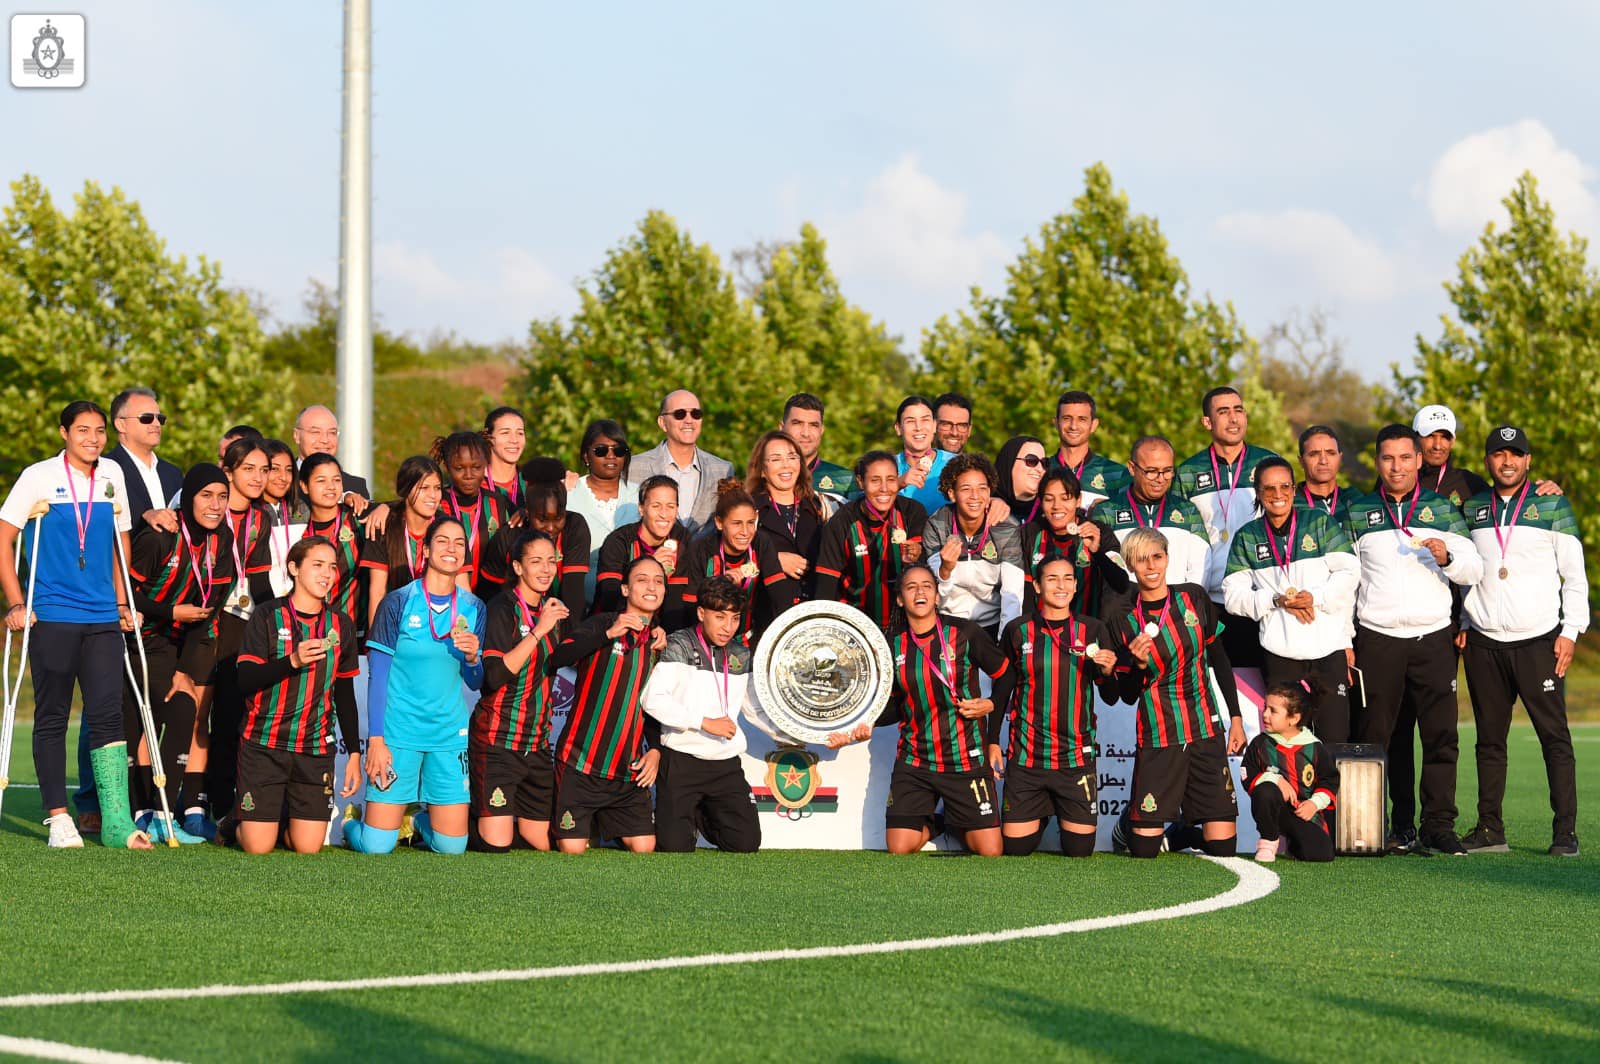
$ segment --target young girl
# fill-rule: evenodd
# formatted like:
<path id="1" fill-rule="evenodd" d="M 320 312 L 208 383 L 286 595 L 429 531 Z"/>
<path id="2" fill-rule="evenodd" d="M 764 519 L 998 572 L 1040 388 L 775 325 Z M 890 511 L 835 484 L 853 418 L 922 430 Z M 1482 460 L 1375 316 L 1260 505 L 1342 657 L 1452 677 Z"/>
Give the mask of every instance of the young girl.
<path id="1" fill-rule="evenodd" d="M 503 406 L 494 409 L 485 417 L 483 436 L 488 442 L 490 457 L 484 476 L 483 491 L 498 498 L 505 513 L 513 513 L 522 506 L 527 483 L 519 467 L 526 445 L 526 423 L 522 413 L 513 407 Z"/>
<path id="2" fill-rule="evenodd" d="M 536 850 L 550 850 L 550 825 L 554 795 L 554 767 L 549 743 L 554 675 L 548 660 L 558 641 L 558 628 L 571 614 L 561 598 L 550 595 L 559 567 L 556 545 L 543 531 L 528 529 L 521 532 L 513 548 L 512 571 L 516 581 L 489 604 L 486 622 L 482 695 L 471 717 L 469 747 L 472 810 L 476 821 L 475 848 L 490 852 L 508 852 L 516 836 Z"/>
<path id="3" fill-rule="evenodd" d="M 731 577 L 744 592 L 743 619 L 738 631 L 739 644 L 748 648 L 774 617 L 799 601 L 799 585 L 783 570 L 772 542 L 759 530 L 756 504 L 739 480 L 731 478 L 719 484 L 713 529 L 695 538 L 689 547 L 686 565 L 688 584 L 683 596 L 686 607 L 697 607 L 699 592 L 708 580 L 721 575 Z"/>
<path id="4" fill-rule="evenodd" d="M 161 804 L 155 794 L 148 743 L 158 741 L 166 779 L 166 803 L 185 825 L 173 833 L 181 843 L 204 842 L 215 834 L 214 828 L 202 811 L 203 767 L 189 768 L 200 690 L 209 685 L 215 668 L 214 617 L 226 589 L 232 584 L 231 534 L 222 524 L 229 488 L 222 469 L 205 462 L 192 467 L 184 477 L 177 534 L 146 526 L 133 541 L 129 566 L 148 664 L 148 696 L 159 736 L 143 736 L 135 694 L 125 686 L 124 716 L 130 749 L 137 751 L 130 790 L 136 825 L 160 842 L 166 839 L 166 823 L 153 813 Z"/>
<path id="5" fill-rule="evenodd" d="M 482 490 L 491 455 L 488 443 L 482 433 L 459 432 L 435 439 L 430 454 L 434 461 L 449 474 L 449 487 L 442 492 L 441 511 L 460 520 L 467 532 L 469 558 L 465 572 L 476 595 L 487 601 L 504 585 L 504 576 L 486 572 L 483 560 L 491 540 L 508 523 L 508 513 L 495 493 Z"/>
<path id="6" fill-rule="evenodd" d="M 249 854 L 272 852 L 282 832 L 290 849 L 303 854 L 321 850 L 333 808 L 335 721 L 349 751 L 361 748 L 354 680 L 359 669 L 355 623 L 348 614 L 328 605 L 344 575 L 339 548 L 325 536 L 315 535 L 298 540 L 288 552 L 287 567 L 293 583 L 291 595 L 259 605 L 246 626 L 238 661 L 239 685 L 250 701 L 239 751 L 238 798 L 231 824 L 239 845 Z M 359 758 L 350 756 L 340 788 L 341 797 L 353 796 L 360 784 Z"/>
<path id="7" fill-rule="evenodd" d="M 856 465 L 855 478 L 864 495 L 841 506 L 824 527 L 817 563 L 816 599 L 841 601 L 860 610 L 886 631 L 890 626 L 896 607 L 896 586 L 902 572 L 922 556 L 926 512 L 920 503 L 901 494 L 896 456 L 884 451 L 869 451 Z"/>
<path id="8" fill-rule="evenodd" d="M 1289 852 L 1299 860 L 1322 862 L 1334 860 L 1334 845 L 1326 811 L 1334 806 L 1339 787 L 1337 764 L 1324 743 L 1310 730 L 1309 723 L 1320 696 L 1316 677 L 1301 682 L 1269 685 L 1264 698 L 1261 733 L 1252 740 L 1242 758 L 1242 777 L 1259 835 L 1255 859 L 1266 863 L 1275 860 L 1281 836 L 1288 835 Z"/>
<path id="9" fill-rule="evenodd" d="M 594 608 L 595 612 L 618 612 L 624 602 L 623 575 L 634 560 L 646 556 L 654 557 L 661 565 L 666 578 L 665 597 L 655 612 L 654 624 L 669 632 L 688 624 L 683 605 L 683 595 L 689 582 L 686 566 L 690 534 L 678 519 L 677 483 L 669 477 L 659 475 L 648 478 L 639 488 L 640 520 L 617 528 L 607 538 L 600 548 Z"/>
<path id="10" fill-rule="evenodd" d="M 365 541 L 357 515 L 341 501 L 344 497 L 342 468 L 334 455 L 319 452 L 302 460 L 298 475 L 298 485 L 307 510 L 307 520 L 302 539 L 324 537 L 336 551 L 337 577 L 330 591 L 329 606 L 363 626 L 367 615 L 360 597 L 360 572 Z"/>
<path id="11" fill-rule="evenodd" d="M 439 853 L 461 854 L 467 847 L 469 784 L 467 746 L 469 706 L 461 688 L 480 689 L 482 681 L 480 650 L 486 611 L 481 601 L 457 584 L 466 559 L 466 532 L 456 518 L 437 517 L 423 534 L 421 577 L 384 596 L 366 638 L 369 653 L 368 740 L 363 766 L 368 779 L 364 817 L 346 822 L 344 839 L 351 848 L 364 853 L 389 853 L 395 848 L 407 806 L 420 801 L 429 807 L 412 821 L 420 844 Z"/>
<path id="12" fill-rule="evenodd" d="M 760 437 L 752 451 L 745 487 L 756 505 L 759 528 L 773 544 L 781 567 L 790 578 L 799 582 L 801 599 L 812 599 L 817 577 L 815 567 L 820 547 L 823 526 L 838 507 L 832 499 L 817 494 L 797 442 L 783 431 L 772 430 Z"/>
<path id="13" fill-rule="evenodd" d="M 369 540 L 363 547 L 361 565 L 369 571 L 369 628 L 385 595 L 418 579 L 426 569 L 424 542 L 428 529 L 439 514 L 442 492 L 442 478 L 439 468 L 431 458 L 419 455 L 405 458 L 396 474 L 396 496 L 403 501 L 399 520 L 388 520 L 380 538 Z M 463 590 L 468 587 L 466 574 L 462 572 L 458 581 Z"/>

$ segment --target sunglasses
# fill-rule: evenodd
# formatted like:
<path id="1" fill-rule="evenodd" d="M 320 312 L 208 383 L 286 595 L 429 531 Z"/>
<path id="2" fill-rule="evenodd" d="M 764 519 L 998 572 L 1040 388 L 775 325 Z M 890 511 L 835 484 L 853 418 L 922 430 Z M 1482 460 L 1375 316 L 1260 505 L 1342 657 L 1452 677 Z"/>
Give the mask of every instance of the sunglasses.
<path id="1" fill-rule="evenodd" d="M 1037 468 L 1047 466 L 1047 460 L 1044 456 L 1033 455 L 1029 455 L 1020 455 L 1016 460 L 1021 462 L 1029 468 Z"/>
<path id="2" fill-rule="evenodd" d="M 168 420 L 168 416 L 163 413 L 155 413 L 147 412 L 136 416 L 132 415 L 123 415 L 123 418 L 133 419 L 142 425 L 160 424 L 165 425 Z"/>
<path id="3" fill-rule="evenodd" d="M 609 457 L 628 458 L 632 450 L 626 445 L 618 444 L 616 445 L 594 445 L 591 449 L 591 454 L 597 457 Z"/>
<path id="4" fill-rule="evenodd" d="M 701 420 L 703 416 L 703 410 L 697 406 L 693 408 L 679 408 L 663 414 L 663 416 L 669 416 L 676 420 L 681 421 L 686 418 L 690 418 L 697 421 Z"/>

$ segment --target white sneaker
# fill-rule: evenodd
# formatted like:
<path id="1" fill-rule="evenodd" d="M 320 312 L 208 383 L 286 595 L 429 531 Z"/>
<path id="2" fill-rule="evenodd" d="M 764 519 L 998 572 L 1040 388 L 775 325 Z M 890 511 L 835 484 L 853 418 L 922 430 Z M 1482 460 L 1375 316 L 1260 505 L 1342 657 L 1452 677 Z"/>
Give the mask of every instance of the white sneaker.
<path id="1" fill-rule="evenodd" d="M 63 813 L 49 817 L 43 823 L 50 828 L 48 846 L 52 848 L 84 848 L 83 840 L 70 815 Z"/>
<path id="2" fill-rule="evenodd" d="M 1273 863 L 1276 859 L 1280 840 L 1258 840 L 1255 857 L 1258 862 L 1265 863 Z"/>

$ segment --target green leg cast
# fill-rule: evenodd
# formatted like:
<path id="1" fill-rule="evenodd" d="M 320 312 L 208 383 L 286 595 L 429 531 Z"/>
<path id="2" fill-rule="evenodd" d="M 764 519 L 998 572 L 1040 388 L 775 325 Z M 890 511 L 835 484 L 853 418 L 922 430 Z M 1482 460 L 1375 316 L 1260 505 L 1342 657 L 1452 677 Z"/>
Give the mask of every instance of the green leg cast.
<path id="1" fill-rule="evenodd" d="M 102 820 L 101 841 L 108 848 L 126 848 L 128 839 L 138 833 L 130 813 L 128 790 L 127 742 L 117 742 L 91 750 L 90 757 L 100 802 Z"/>

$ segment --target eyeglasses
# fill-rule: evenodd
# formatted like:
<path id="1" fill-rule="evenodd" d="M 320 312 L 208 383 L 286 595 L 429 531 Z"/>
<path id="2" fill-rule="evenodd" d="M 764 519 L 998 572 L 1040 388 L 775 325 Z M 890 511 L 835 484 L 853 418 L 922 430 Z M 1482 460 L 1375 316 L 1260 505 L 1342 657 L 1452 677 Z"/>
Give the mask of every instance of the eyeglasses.
<path id="1" fill-rule="evenodd" d="M 1047 463 L 1047 459 L 1042 456 L 1028 454 L 1030 455 L 1019 455 L 1016 460 L 1022 463 L 1030 469 L 1035 468 L 1044 467 Z"/>
<path id="2" fill-rule="evenodd" d="M 627 445 L 618 444 L 614 445 L 594 445 L 591 449 L 591 454 L 597 457 L 611 457 L 626 458 L 630 456 L 631 450 Z"/>
<path id="3" fill-rule="evenodd" d="M 132 419 L 143 425 L 147 426 L 153 424 L 158 424 L 165 425 L 168 420 L 168 416 L 163 413 L 157 413 L 147 412 L 137 415 L 123 415 L 118 419 Z"/>
<path id="4" fill-rule="evenodd" d="M 703 414 L 703 410 L 697 406 L 693 408 L 681 408 L 673 410 L 669 412 L 664 412 L 663 416 L 669 416 L 676 420 L 681 421 L 688 418 L 698 421 L 702 420 Z"/>
<path id="5" fill-rule="evenodd" d="M 970 433 L 972 427 L 971 422 L 959 423 L 946 420 L 941 420 L 937 422 L 939 428 L 948 432 L 955 432 Z"/>
<path id="6" fill-rule="evenodd" d="M 1159 468 L 1139 466 L 1135 463 L 1135 468 L 1145 477 L 1158 480 L 1172 478 L 1175 474 L 1175 467 L 1165 467 Z"/>

